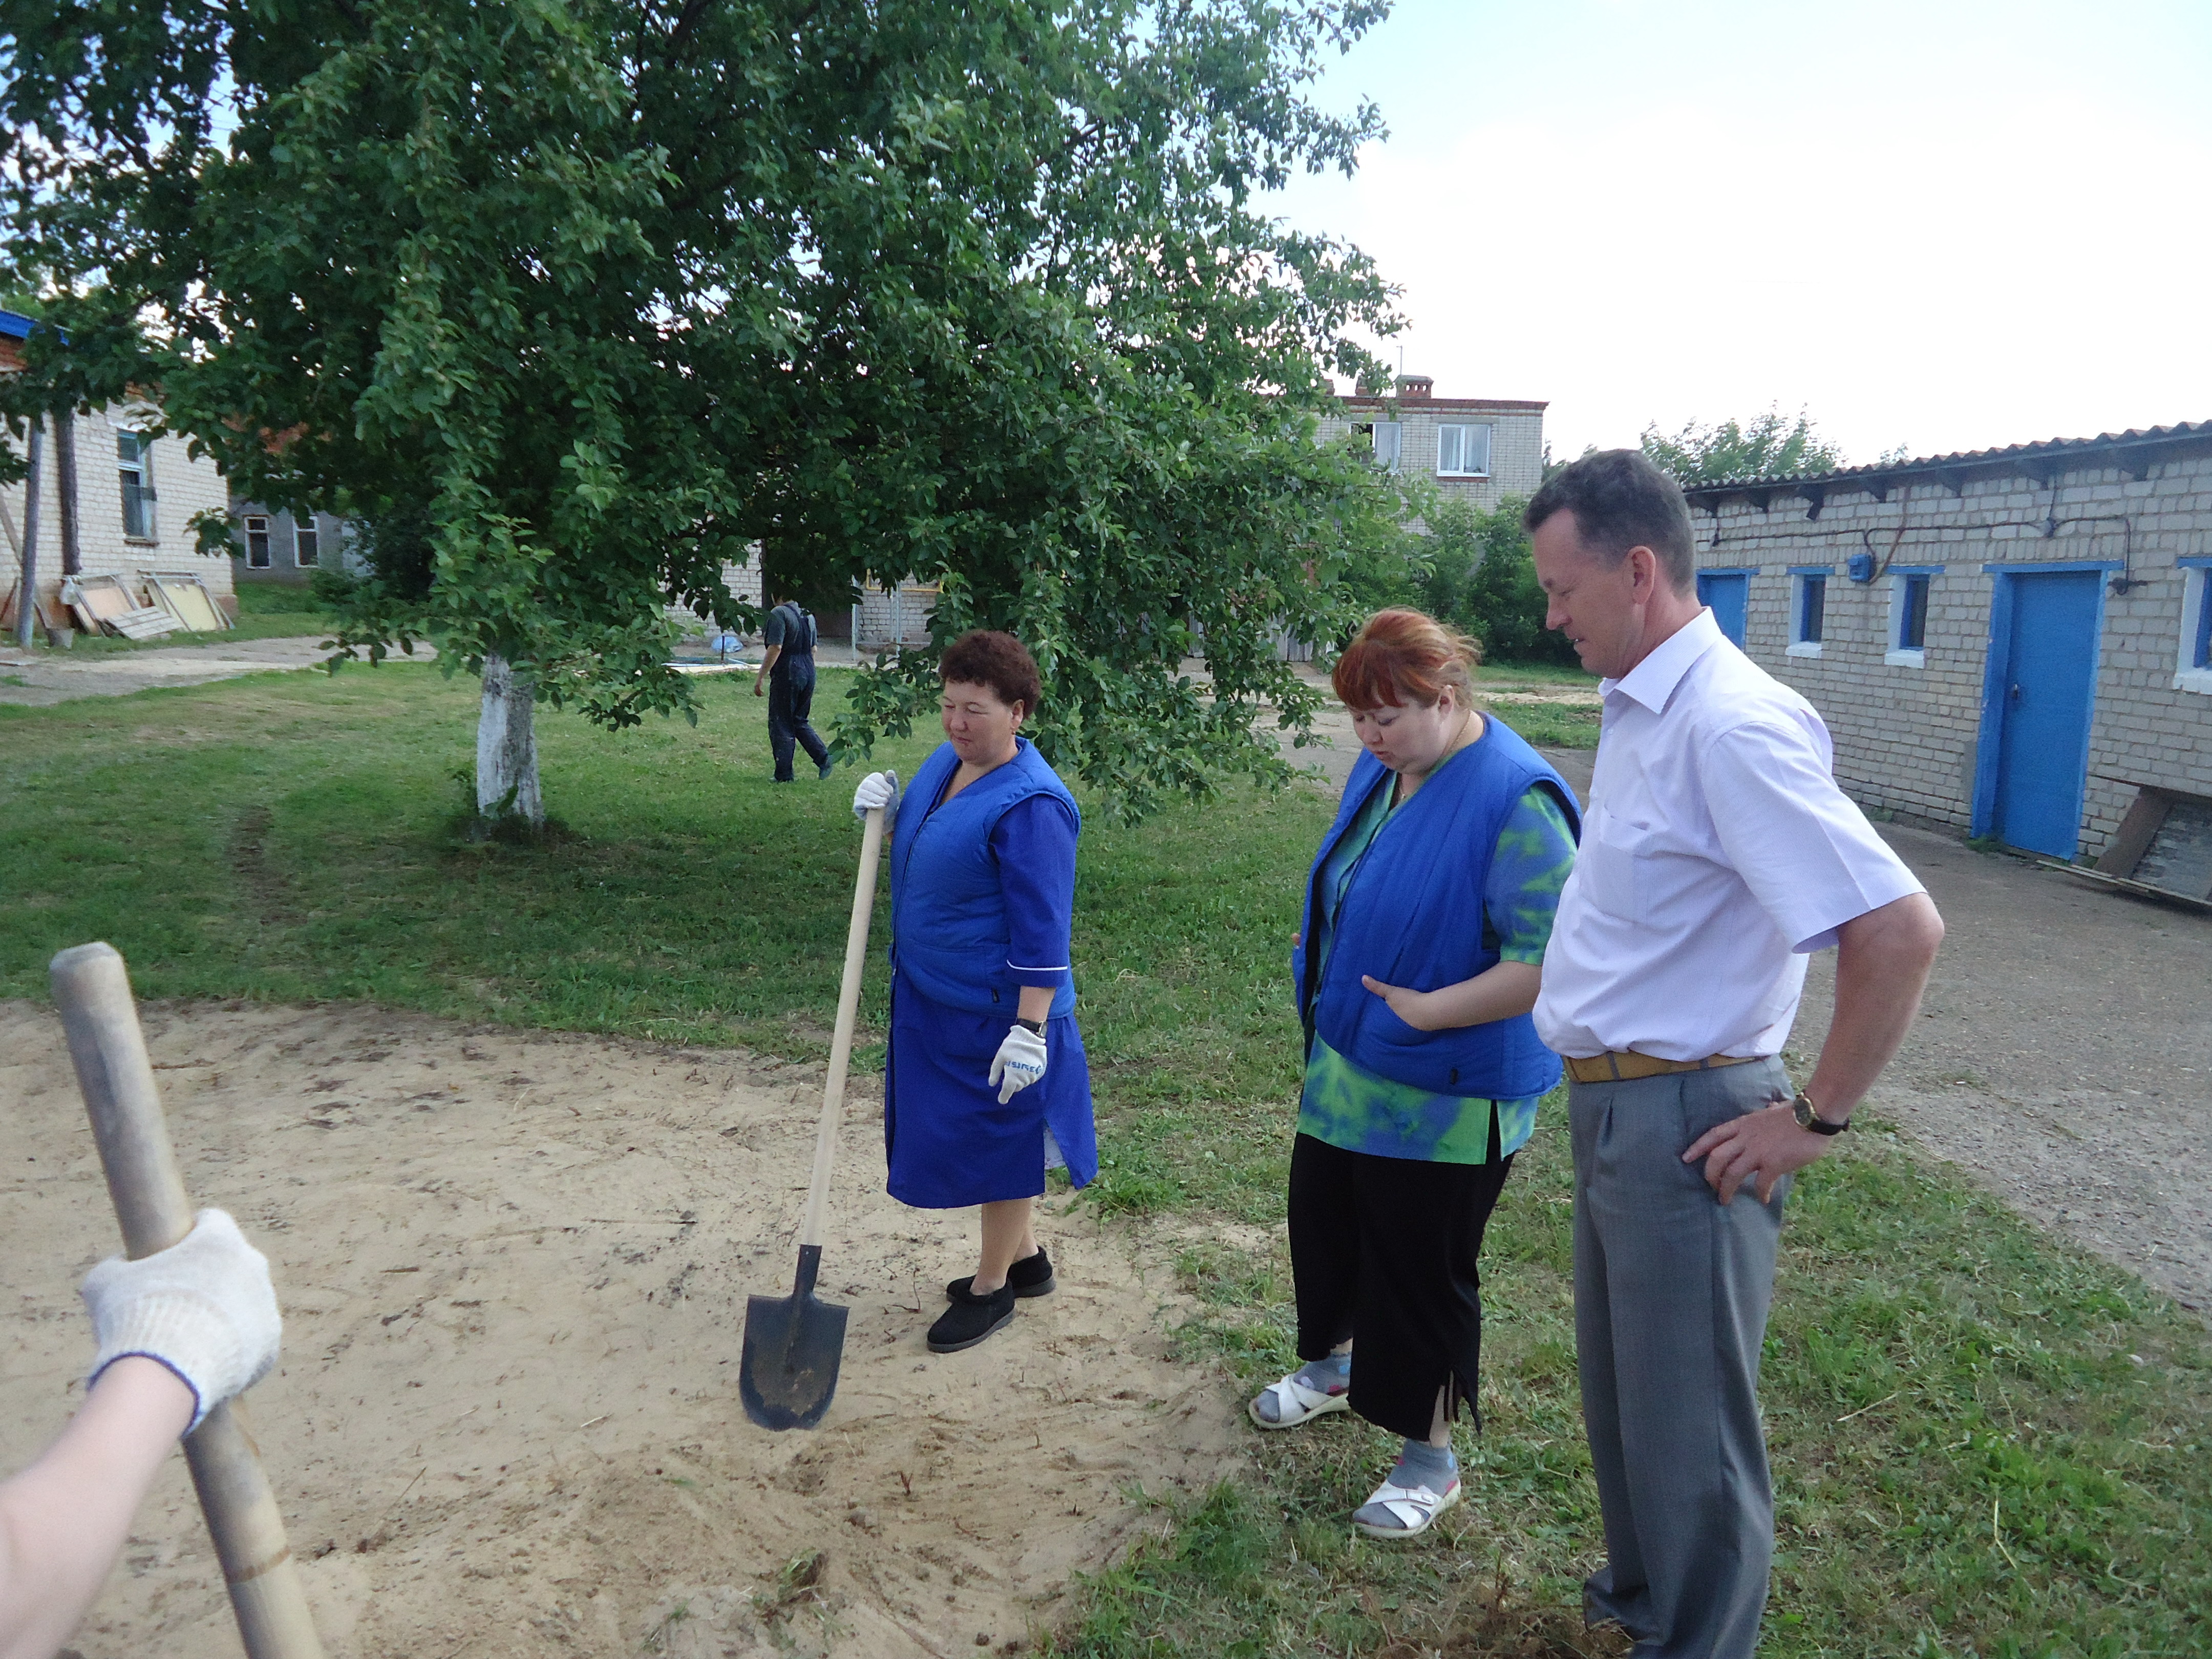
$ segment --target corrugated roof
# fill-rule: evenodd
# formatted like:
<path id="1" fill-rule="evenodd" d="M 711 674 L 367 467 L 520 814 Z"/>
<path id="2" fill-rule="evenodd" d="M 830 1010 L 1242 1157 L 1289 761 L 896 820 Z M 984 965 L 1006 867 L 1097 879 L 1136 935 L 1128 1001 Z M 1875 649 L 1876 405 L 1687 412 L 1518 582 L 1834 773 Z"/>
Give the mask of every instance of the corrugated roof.
<path id="1" fill-rule="evenodd" d="M 2101 434 L 2093 438 L 2051 440 L 1978 451 L 1957 452 L 1890 463 L 1878 463 L 1814 474 L 1773 475 L 1699 481 L 1684 488 L 1686 495 L 1755 489 L 1769 490 L 1819 485 L 1839 488 L 1911 473 L 1945 472 L 1996 465 L 2013 465 L 2045 459 L 2058 459 L 2196 439 L 2212 439 L 2212 420 Z"/>

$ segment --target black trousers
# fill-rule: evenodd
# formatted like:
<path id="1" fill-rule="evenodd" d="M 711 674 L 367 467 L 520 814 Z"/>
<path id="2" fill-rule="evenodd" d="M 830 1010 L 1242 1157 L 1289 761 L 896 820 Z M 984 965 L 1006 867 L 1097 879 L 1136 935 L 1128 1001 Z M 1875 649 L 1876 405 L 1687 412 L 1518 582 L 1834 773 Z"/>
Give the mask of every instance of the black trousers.
<path id="1" fill-rule="evenodd" d="M 1355 1347 L 1349 1403 L 1362 1417 L 1403 1437 L 1425 1440 L 1431 1431 L 1439 1389 L 1445 1389 L 1447 1421 L 1466 1403 L 1474 1416 L 1482 1323 L 1478 1261 L 1486 1225 L 1510 1169 L 1510 1155 L 1479 1165 L 1390 1158 L 1346 1151 L 1302 1133 L 1295 1140 L 1290 1173 L 1288 1212 L 1301 1359 L 1318 1359 L 1350 1338 Z"/>
<path id="2" fill-rule="evenodd" d="M 788 666 L 781 660 L 771 670 L 769 690 L 769 729 L 776 781 L 794 781 L 794 747 L 803 747 L 817 769 L 827 761 L 827 747 L 808 723 L 815 681 L 811 659 Z"/>

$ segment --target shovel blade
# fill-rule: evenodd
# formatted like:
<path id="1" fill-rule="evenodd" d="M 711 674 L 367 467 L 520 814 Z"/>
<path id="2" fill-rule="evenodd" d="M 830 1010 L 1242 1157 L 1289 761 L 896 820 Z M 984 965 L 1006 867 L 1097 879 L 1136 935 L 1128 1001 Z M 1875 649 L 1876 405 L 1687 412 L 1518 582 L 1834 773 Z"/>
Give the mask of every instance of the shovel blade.
<path id="1" fill-rule="evenodd" d="M 752 1423 L 773 1431 L 813 1427 L 820 1421 L 835 1396 L 848 1313 L 845 1307 L 823 1303 L 812 1294 L 819 1256 L 819 1247 L 804 1247 L 793 1291 L 787 1297 L 750 1297 L 738 1382 L 743 1408 Z"/>

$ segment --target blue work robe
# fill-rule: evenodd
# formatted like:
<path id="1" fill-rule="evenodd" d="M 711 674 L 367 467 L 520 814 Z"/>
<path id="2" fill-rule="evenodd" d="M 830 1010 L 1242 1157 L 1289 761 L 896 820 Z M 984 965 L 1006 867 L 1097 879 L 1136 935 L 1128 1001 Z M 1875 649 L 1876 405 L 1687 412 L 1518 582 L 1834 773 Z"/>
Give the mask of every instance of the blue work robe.
<path id="1" fill-rule="evenodd" d="M 948 803 L 941 799 L 959 761 L 949 743 L 926 761 L 899 805 L 893 848 L 890 1041 L 885 1081 L 885 1131 L 890 1194 L 915 1207 L 946 1208 L 1035 1196 L 1044 1191 L 1048 1133 L 1076 1187 L 1094 1179 L 1098 1166 L 1087 1062 L 1077 1024 L 1068 951 L 1079 814 L 1064 787 L 1025 739 L 1013 761 L 978 780 Z M 1046 1074 L 1002 1106 L 986 1079 L 1026 986 L 1054 989 L 1054 1013 L 1046 1022 Z"/>

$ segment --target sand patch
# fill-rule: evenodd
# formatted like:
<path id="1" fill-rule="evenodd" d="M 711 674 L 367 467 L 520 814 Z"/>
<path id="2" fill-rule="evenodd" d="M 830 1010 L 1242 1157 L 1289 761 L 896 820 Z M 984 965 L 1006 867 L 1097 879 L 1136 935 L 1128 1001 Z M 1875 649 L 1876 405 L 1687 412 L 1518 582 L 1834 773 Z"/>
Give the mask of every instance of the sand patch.
<path id="1" fill-rule="evenodd" d="M 478 1029 L 370 1008 L 200 1005 L 149 1007 L 144 1019 L 194 1201 L 228 1207 L 271 1258 L 288 1322 L 282 1370 L 253 1392 L 249 1405 L 332 1655 L 483 1659 L 550 1655 L 942 1655 L 1018 1650 L 1049 1622 L 1071 1573 L 1103 1566 L 1148 1518 L 1137 1492 L 1169 1497 L 1207 1485 L 1234 1462 L 1236 1401 L 1218 1377 L 1169 1361 L 1166 1335 L 1179 1307 L 1164 1248 L 1152 1252 L 1055 1199 L 1042 1223 L 1062 1286 L 969 1354 L 929 1356 L 922 1333 L 943 1305 L 942 1281 L 972 1268 L 972 1216 L 907 1211 L 884 1194 L 877 1092 L 849 1102 L 821 1293 L 852 1310 L 839 1396 L 819 1431 L 772 1436 L 746 1423 L 735 1397 L 746 1294 L 788 1290 L 820 1073 L 717 1052 Z M 64 1420 L 91 1346 L 75 1284 L 118 1240 L 56 1018 L 44 1007 L 0 1002 L 0 1091 L 11 1120 L 8 1250 L 16 1305 L 2 1350 L 13 1408 L 0 1435 L 0 1467 L 16 1468 Z M 237 1640 L 180 1457 L 142 1513 L 125 1559 L 73 1647 L 87 1659 L 234 1656 Z"/>

